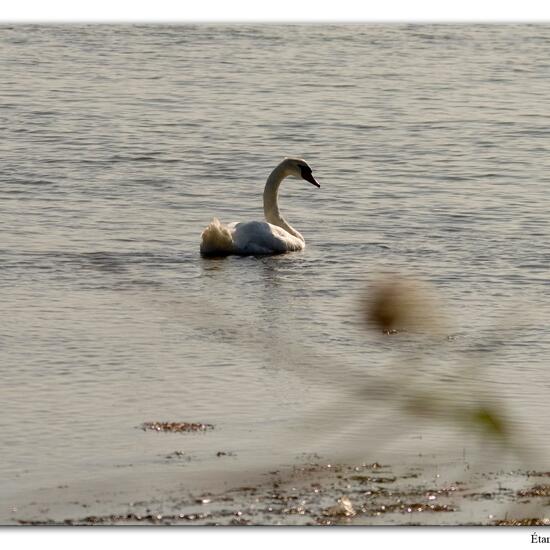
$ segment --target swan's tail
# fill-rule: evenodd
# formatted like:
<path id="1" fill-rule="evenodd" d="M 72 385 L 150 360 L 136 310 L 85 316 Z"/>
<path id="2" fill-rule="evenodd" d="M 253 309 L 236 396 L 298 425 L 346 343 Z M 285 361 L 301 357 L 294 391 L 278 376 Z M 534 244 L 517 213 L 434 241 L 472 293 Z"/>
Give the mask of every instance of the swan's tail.
<path id="1" fill-rule="evenodd" d="M 232 253 L 234 248 L 232 236 L 229 228 L 221 224 L 217 218 L 213 218 L 212 222 L 206 227 L 202 233 L 201 238 L 200 253 L 204 256 L 224 256 Z"/>

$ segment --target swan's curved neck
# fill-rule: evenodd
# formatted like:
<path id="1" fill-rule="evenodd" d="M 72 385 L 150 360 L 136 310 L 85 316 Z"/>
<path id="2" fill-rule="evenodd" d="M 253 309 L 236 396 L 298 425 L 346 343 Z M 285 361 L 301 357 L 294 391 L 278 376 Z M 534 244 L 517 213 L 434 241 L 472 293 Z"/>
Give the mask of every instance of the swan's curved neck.
<path id="1" fill-rule="evenodd" d="M 263 200 L 264 206 L 264 214 L 267 221 L 282 228 L 289 233 L 303 241 L 303 236 L 288 223 L 280 214 L 278 204 L 278 190 L 282 181 L 288 174 L 284 166 L 280 163 L 271 173 L 267 180 L 264 190 Z"/>

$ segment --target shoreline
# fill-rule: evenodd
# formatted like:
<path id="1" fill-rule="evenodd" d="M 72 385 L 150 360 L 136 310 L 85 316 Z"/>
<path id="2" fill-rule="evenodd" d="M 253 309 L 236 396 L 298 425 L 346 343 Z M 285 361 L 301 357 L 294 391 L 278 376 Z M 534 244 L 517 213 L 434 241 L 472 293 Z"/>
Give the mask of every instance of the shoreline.
<path id="1" fill-rule="evenodd" d="M 43 502 L 33 501 L 19 507 L 3 525 L 203 525 L 375 525 L 384 526 L 407 525 L 550 525 L 550 472 L 522 470 L 490 472 L 472 472 L 465 463 L 459 476 L 456 463 L 446 471 L 439 466 L 413 466 L 401 467 L 377 463 L 354 465 L 309 462 L 301 465 L 263 472 L 242 473 L 233 477 L 222 472 L 210 479 L 209 487 L 180 483 L 168 488 L 152 484 L 147 497 L 135 500 L 111 488 L 94 494 L 76 487 L 70 495 L 62 496 L 63 485 L 56 491 L 44 490 Z"/>

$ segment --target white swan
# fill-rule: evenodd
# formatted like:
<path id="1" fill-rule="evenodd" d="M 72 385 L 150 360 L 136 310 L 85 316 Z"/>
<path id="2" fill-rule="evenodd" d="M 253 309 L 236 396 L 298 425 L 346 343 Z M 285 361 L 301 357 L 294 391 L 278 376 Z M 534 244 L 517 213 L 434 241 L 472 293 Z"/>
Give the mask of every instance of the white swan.
<path id="1" fill-rule="evenodd" d="M 321 186 L 313 177 L 311 168 L 303 159 L 295 158 L 285 158 L 270 174 L 265 185 L 263 197 L 264 209 L 264 214 L 267 221 L 235 222 L 224 225 L 215 217 L 202 233 L 200 251 L 203 256 L 223 256 L 232 254 L 241 255 L 257 255 L 276 254 L 304 249 L 305 241 L 302 235 L 292 227 L 280 214 L 278 206 L 278 190 L 282 180 L 288 176 L 304 179 L 317 187 Z"/>

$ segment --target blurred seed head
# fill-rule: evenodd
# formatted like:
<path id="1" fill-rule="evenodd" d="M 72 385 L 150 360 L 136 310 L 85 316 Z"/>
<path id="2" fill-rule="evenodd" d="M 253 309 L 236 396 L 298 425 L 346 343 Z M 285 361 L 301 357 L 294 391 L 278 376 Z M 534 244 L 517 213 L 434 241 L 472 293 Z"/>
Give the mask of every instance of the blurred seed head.
<path id="1" fill-rule="evenodd" d="M 401 331 L 416 331 L 439 332 L 445 323 L 442 308 L 437 306 L 434 291 L 429 289 L 426 284 L 402 277 L 393 275 L 381 278 L 373 283 L 369 289 L 363 306 L 366 323 L 369 328 L 389 334 Z"/>

